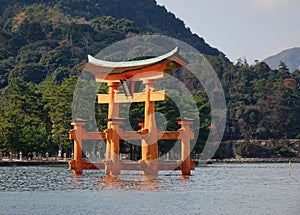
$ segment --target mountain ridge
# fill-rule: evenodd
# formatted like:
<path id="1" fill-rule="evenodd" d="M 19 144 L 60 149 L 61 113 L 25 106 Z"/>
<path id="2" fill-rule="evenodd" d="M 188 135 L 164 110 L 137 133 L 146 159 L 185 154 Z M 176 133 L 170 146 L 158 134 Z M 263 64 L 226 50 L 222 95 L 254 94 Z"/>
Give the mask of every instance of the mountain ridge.
<path id="1" fill-rule="evenodd" d="M 170 12 L 163 6 L 158 5 L 155 0 L 129 0 L 125 1 L 113 0 L 90 0 L 86 1 L 78 0 L 70 0 L 66 1 L 56 0 L 51 1 L 47 0 L 25 0 L 21 2 L 14 0 L 9 1 L 5 0 L 0 7 L 0 11 L 3 12 L 9 7 L 13 5 L 18 5 L 23 6 L 35 4 L 43 4 L 60 9 L 62 11 L 74 17 L 81 18 L 88 20 L 94 19 L 95 17 L 106 16 L 112 16 L 117 19 L 125 18 L 131 20 L 136 23 L 140 30 L 140 33 L 155 33 L 160 32 L 165 35 L 176 38 L 194 46 L 197 50 L 203 54 L 211 55 L 215 56 L 219 55 L 219 50 L 212 47 L 204 41 L 204 39 L 193 33 L 186 27 L 183 21 L 178 18 L 172 13 Z M 129 7 L 131 11 L 127 11 Z"/>
<path id="2" fill-rule="evenodd" d="M 285 63 L 288 68 L 292 71 L 297 70 L 295 69 L 300 69 L 300 47 L 295 47 L 293 48 L 285 49 L 278 53 L 269 57 L 265 58 L 263 61 L 267 63 L 272 69 L 277 69 L 281 61 Z"/>

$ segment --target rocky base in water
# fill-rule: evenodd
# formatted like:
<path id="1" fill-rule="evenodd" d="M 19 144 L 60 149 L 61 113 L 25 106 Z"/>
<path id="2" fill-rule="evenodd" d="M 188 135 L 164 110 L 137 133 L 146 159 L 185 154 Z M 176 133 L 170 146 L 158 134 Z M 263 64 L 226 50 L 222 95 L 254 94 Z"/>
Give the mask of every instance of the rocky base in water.
<path id="1" fill-rule="evenodd" d="M 228 159 L 232 160 L 232 158 L 245 160 L 243 158 L 258 159 L 271 160 L 272 163 L 274 160 L 278 160 L 294 158 L 300 158 L 300 139 L 281 139 L 279 140 L 236 140 L 224 141 L 220 144 L 219 148 L 214 157 L 214 158 L 223 160 Z"/>

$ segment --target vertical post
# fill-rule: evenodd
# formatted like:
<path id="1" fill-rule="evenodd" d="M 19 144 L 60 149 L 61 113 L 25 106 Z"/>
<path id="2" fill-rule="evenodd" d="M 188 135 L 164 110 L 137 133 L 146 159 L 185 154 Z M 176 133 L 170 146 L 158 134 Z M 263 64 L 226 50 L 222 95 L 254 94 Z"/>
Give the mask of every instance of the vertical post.
<path id="1" fill-rule="evenodd" d="M 118 88 L 120 84 L 120 82 L 111 82 L 111 81 L 107 83 L 107 84 L 109 88 L 109 98 L 110 96 L 109 104 L 108 117 L 109 119 L 118 117 L 118 104 L 114 102 L 115 100 L 115 96 L 118 90 Z"/>
<path id="2" fill-rule="evenodd" d="M 120 131 L 119 126 L 122 122 L 122 120 L 112 119 L 111 126 L 112 135 L 111 136 L 111 167 L 110 174 L 115 176 L 120 174 L 120 144 L 119 146 L 120 140 L 119 133 Z"/>
<path id="3" fill-rule="evenodd" d="M 71 123 L 74 127 L 76 137 L 74 140 L 74 156 L 75 164 L 74 175 L 78 175 L 82 174 L 82 149 L 83 131 L 83 126 L 84 126 L 86 122 L 82 121 L 72 121 Z"/>
<path id="4" fill-rule="evenodd" d="M 182 162 L 181 167 L 181 171 L 182 175 L 191 175 L 191 168 L 190 149 L 190 140 L 192 139 L 190 135 L 190 125 L 194 124 L 193 123 L 193 120 L 181 120 L 183 121 L 178 121 L 178 124 L 181 125 L 181 129 L 179 129 L 181 132 L 181 158 Z"/>
<path id="5" fill-rule="evenodd" d="M 107 84 L 109 88 L 109 102 L 108 113 L 107 130 L 106 153 L 106 162 L 105 173 L 108 175 L 113 173 L 118 175 L 118 171 L 116 167 L 117 165 L 119 168 L 119 162 L 118 164 L 117 159 L 114 152 L 119 153 L 119 138 L 116 132 L 115 123 L 114 125 L 112 119 L 118 117 L 119 113 L 119 106 L 115 101 L 115 96 L 118 90 L 118 88 L 120 84 L 120 82 L 115 82 L 111 81 L 107 83 Z M 113 165 L 112 163 L 114 159 L 115 163 Z M 112 167 L 113 169 L 109 168 Z"/>
<path id="6" fill-rule="evenodd" d="M 142 140 L 142 162 L 145 162 L 146 164 L 145 168 L 143 168 L 143 174 L 146 175 L 157 175 L 158 173 L 158 167 L 159 163 L 158 158 L 158 153 L 157 132 L 156 128 L 155 111 L 155 102 L 151 100 L 151 94 L 154 90 L 155 82 L 157 81 L 153 80 L 149 80 L 147 79 L 142 82 L 146 85 L 145 93 L 146 93 L 145 105 L 144 124 L 143 129 L 148 131 L 148 135 L 147 138 Z"/>

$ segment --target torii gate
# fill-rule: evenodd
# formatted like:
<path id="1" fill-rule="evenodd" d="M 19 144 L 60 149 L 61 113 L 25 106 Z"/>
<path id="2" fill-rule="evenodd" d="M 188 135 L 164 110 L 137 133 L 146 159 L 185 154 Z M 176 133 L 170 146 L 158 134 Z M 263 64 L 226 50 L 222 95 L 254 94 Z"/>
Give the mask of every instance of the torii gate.
<path id="1" fill-rule="evenodd" d="M 105 175 L 119 175 L 122 170 L 140 170 L 146 175 L 157 175 L 159 170 L 181 170 L 182 175 L 189 175 L 194 168 L 194 164 L 190 158 L 190 140 L 194 138 L 194 134 L 190 127 L 194 120 L 188 119 L 179 120 L 178 123 L 182 127 L 176 131 L 160 131 L 156 129 L 155 110 L 155 101 L 162 101 L 166 99 L 166 95 L 165 91 L 155 91 L 155 84 L 157 80 L 162 78 L 173 69 L 184 66 L 187 62 L 178 54 L 179 48 L 175 49 L 161 56 L 145 60 L 122 62 L 112 62 L 104 61 L 88 56 L 89 61 L 85 66 L 83 70 L 92 73 L 95 77 L 97 82 L 106 82 L 109 88 L 109 94 L 98 94 L 98 104 L 109 104 L 107 124 L 107 129 L 102 132 L 88 132 L 83 129 L 86 121 L 78 120 L 74 120 L 70 123 L 75 127 L 70 132 L 70 138 L 74 140 L 74 158 L 69 164 L 70 169 L 74 169 L 74 175 L 81 174 L 83 170 L 92 169 L 105 169 Z M 123 122 L 119 117 L 119 103 L 129 103 L 133 102 L 145 102 L 145 107 L 144 122 L 140 124 L 141 128 L 139 131 L 124 131 L 118 126 Z M 106 140 L 106 156 L 104 161 L 99 163 L 93 163 L 82 159 L 82 140 Z M 181 140 L 181 160 L 173 162 L 164 162 L 159 160 L 158 151 L 158 145 L 157 141 L 158 137 L 165 140 Z M 141 140 L 142 144 L 142 153 L 141 160 L 137 162 L 131 161 L 120 160 L 120 139 L 129 140 Z M 118 93 L 118 88 L 123 81 L 130 80 L 131 86 L 127 86 L 127 93 L 122 94 Z M 145 90 L 141 93 L 134 92 L 134 84 L 136 81 L 142 81 L 145 86 Z"/>

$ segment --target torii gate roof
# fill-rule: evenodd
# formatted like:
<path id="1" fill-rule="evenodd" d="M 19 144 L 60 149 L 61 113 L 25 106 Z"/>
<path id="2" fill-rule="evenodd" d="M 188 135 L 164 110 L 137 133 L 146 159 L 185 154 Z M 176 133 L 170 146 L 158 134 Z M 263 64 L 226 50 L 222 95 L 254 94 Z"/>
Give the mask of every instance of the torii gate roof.
<path id="1" fill-rule="evenodd" d="M 177 47 L 169 52 L 163 55 L 149 59 L 132 61 L 116 62 L 100 60 L 95 58 L 88 54 L 88 63 L 84 64 L 83 71 L 90 72 L 95 75 L 96 79 L 101 81 L 116 80 L 126 80 L 136 75 L 143 74 L 142 77 L 146 78 L 151 76 L 150 72 L 160 73 L 163 75 L 164 72 L 168 72 L 173 69 L 181 67 L 186 65 L 187 61 L 179 54 L 179 48 Z"/>

